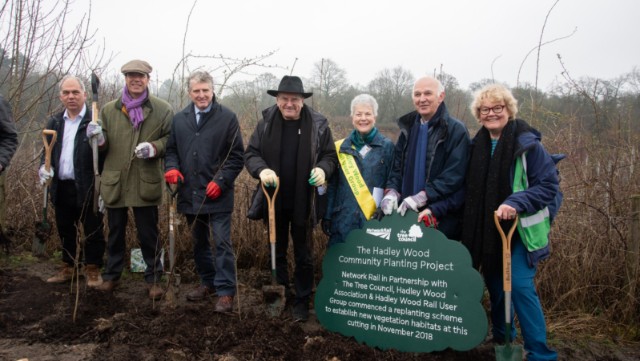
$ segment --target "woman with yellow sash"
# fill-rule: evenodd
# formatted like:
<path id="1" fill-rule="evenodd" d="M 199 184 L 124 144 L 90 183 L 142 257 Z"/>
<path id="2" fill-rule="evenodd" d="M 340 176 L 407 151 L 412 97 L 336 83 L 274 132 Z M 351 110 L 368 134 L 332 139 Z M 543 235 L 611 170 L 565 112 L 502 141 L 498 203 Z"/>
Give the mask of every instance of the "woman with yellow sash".
<path id="1" fill-rule="evenodd" d="M 336 142 L 336 149 L 338 157 L 340 171 L 335 173 L 329 181 L 327 211 L 322 222 L 322 229 L 329 237 L 329 246 L 338 243 L 344 242 L 349 232 L 353 229 L 362 227 L 365 221 L 370 219 L 378 206 L 383 194 L 392 165 L 393 159 L 394 144 L 379 132 L 375 125 L 379 105 L 373 96 L 366 94 L 362 94 L 355 97 L 351 103 L 351 116 L 354 129 L 349 136 Z"/>

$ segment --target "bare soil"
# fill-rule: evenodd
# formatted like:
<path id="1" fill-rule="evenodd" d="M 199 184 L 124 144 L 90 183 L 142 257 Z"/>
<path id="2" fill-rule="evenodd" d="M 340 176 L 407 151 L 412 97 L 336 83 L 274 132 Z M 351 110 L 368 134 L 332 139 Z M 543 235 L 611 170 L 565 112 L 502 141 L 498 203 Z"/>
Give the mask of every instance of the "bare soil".
<path id="1" fill-rule="evenodd" d="M 353 339 L 326 331 L 317 321 L 312 309 L 310 321 L 303 323 L 292 322 L 289 308 L 278 318 L 269 317 L 265 312 L 261 287 L 269 282 L 269 270 L 239 270 L 239 292 L 233 314 L 214 313 L 215 298 L 200 302 L 187 302 L 184 295 L 196 283 L 186 283 L 184 279 L 179 287 L 174 287 L 176 297 L 166 297 L 156 303 L 149 299 L 141 276 L 137 274 L 127 275 L 113 293 L 106 294 L 85 287 L 83 278 L 76 284 L 48 284 L 44 281 L 56 271 L 56 261 L 19 258 L 0 255 L 0 360 L 103 360 L 329 360 L 333 361 L 356 360 L 496 360 L 492 344 L 484 343 L 469 352 L 446 351 L 427 354 L 404 353 L 393 350 L 381 350 L 359 344 Z M 554 336 L 550 343 L 559 351 L 559 360 L 599 360 L 622 361 L 640 360 L 640 347 L 636 345 L 616 345 L 614 340 L 585 341 L 584 334 L 578 340 L 571 335 L 564 337 Z"/>

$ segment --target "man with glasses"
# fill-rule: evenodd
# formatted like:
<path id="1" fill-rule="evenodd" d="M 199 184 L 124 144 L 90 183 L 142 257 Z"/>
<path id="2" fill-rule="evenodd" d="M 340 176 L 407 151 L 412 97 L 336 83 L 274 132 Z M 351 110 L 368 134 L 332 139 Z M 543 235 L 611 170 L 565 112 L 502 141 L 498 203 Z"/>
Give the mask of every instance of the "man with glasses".
<path id="1" fill-rule="evenodd" d="M 128 209 L 132 208 L 139 243 L 146 266 L 144 277 L 147 284 L 149 297 L 156 301 L 162 297 L 163 289 L 159 284 L 163 271 L 161 260 L 161 244 L 158 234 L 158 207 L 162 202 L 164 183 L 162 162 L 174 112 L 168 103 L 150 94 L 148 85 L 152 68 L 145 60 L 132 60 L 122 66 L 121 71 L 125 78 L 125 86 L 120 97 L 103 106 L 100 113 L 101 126 L 91 123 L 87 128 L 87 134 L 92 137 L 97 137 L 100 151 L 105 155 L 104 167 L 102 172 L 100 193 L 107 211 L 109 228 L 107 248 L 108 258 L 103 274 L 104 283 L 98 289 L 105 291 L 112 291 L 120 279 L 125 263 L 126 244 L 125 240 L 128 217 Z"/>
<path id="2" fill-rule="evenodd" d="M 400 134 L 395 147 L 393 167 L 385 194 L 380 207 L 385 216 L 397 210 L 403 217 L 409 208 L 415 212 L 430 209 L 419 217 L 425 217 L 450 239 L 459 239 L 460 229 L 460 220 L 459 211 L 450 211 L 445 207 L 436 207 L 438 214 L 432 213 L 431 204 L 442 205 L 462 188 L 466 172 L 470 142 L 468 132 L 464 124 L 450 115 L 444 102 L 445 90 L 440 81 L 432 77 L 421 77 L 414 84 L 412 97 L 415 110 L 399 118 L 397 122 L 400 129 Z"/>
<path id="3" fill-rule="evenodd" d="M 337 165 L 337 157 L 330 128 L 326 117 L 304 104 L 304 99 L 313 95 L 305 92 L 300 78 L 296 76 L 284 76 L 279 85 L 278 90 L 267 90 L 268 94 L 276 97 L 276 104 L 262 111 L 263 119 L 258 122 L 245 153 L 245 165 L 249 173 L 255 178 L 259 178 L 266 187 L 274 187 L 280 182 L 279 192 L 275 202 L 276 218 L 276 280 L 288 290 L 289 280 L 287 260 L 287 252 L 290 234 L 293 242 L 295 262 L 294 282 L 295 288 L 295 298 L 293 306 L 293 317 L 295 321 L 307 321 L 314 278 L 311 236 L 311 229 L 323 215 L 316 213 L 318 201 L 315 188 L 325 187 L 326 180 L 332 175 Z"/>

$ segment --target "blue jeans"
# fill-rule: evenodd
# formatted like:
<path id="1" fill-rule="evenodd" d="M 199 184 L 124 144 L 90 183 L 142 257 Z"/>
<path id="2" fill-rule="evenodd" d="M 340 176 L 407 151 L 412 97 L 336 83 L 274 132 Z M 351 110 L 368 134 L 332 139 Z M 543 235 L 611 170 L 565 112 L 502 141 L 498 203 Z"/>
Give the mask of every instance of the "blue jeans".
<path id="1" fill-rule="evenodd" d="M 527 250 L 517 235 L 513 236 L 512 249 L 512 297 L 511 320 L 512 326 L 514 310 L 518 317 L 524 342 L 524 348 L 527 353 L 527 361 L 557 360 L 557 353 L 548 347 L 546 340 L 546 325 L 541 305 L 535 288 L 534 279 L 537 267 L 530 267 L 527 258 Z M 484 276 L 490 297 L 491 307 L 492 332 L 495 340 L 502 341 L 505 337 L 505 319 L 504 296 L 502 277 L 500 271 L 496 273 Z M 511 340 L 515 339 L 516 333 L 515 328 L 512 328 Z"/>
<path id="2" fill-rule="evenodd" d="M 188 224 L 192 231 L 193 253 L 196 269 L 201 279 L 201 283 L 216 290 L 217 296 L 234 296 L 236 291 L 236 279 L 235 258 L 230 237 L 231 212 L 223 212 L 219 213 L 203 214 L 196 215 L 186 214 Z M 215 262 L 210 240 L 211 233 L 215 242 Z"/>

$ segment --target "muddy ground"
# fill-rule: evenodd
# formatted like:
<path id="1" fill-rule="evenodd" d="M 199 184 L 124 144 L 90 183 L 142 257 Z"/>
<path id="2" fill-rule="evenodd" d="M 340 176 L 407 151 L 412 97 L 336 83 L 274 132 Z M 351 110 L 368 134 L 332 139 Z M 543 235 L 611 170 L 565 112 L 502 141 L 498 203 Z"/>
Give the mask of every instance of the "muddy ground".
<path id="1" fill-rule="evenodd" d="M 8 256 L 0 254 L 0 360 L 109 360 L 330 360 L 334 361 L 359 360 L 495 360 L 492 344 L 485 343 L 468 352 L 446 351 L 428 354 L 417 354 L 375 349 L 358 343 L 352 339 L 326 331 L 317 321 L 312 310 L 310 321 L 303 323 L 294 323 L 287 308 L 279 319 L 265 315 L 261 287 L 269 282 L 268 270 L 239 270 L 239 293 L 233 314 L 218 314 L 213 311 L 215 298 L 200 303 L 186 302 L 184 295 L 194 284 L 195 280 L 182 279 L 173 302 L 171 297 L 155 302 L 149 300 L 140 274 L 127 274 L 113 294 L 105 294 L 85 287 L 82 278 L 78 285 L 63 284 L 55 285 L 45 283 L 46 278 L 53 274 L 57 266 L 56 261 L 31 259 L 27 256 Z M 623 361 L 640 360 L 640 346 L 632 344 L 618 345 L 614 339 L 593 341 L 586 335 L 553 335 L 551 343 L 559 352 L 559 360 L 600 360 Z"/>

